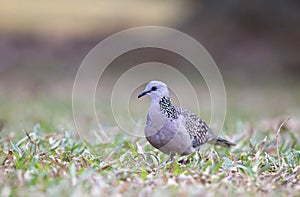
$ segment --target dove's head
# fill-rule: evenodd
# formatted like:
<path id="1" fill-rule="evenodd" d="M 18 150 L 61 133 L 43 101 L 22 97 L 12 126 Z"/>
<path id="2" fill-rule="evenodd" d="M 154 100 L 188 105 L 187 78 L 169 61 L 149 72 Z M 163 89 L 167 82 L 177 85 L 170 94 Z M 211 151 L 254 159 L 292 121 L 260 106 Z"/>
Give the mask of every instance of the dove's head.
<path id="1" fill-rule="evenodd" d="M 149 95 L 151 98 L 152 102 L 158 101 L 159 102 L 162 97 L 169 97 L 169 92 L 168 88 L 166 84 L 160 81 L 152 81 L 148 83 L 145 89 L 142 93 L 138 95 L 138 99 L 139 98 L 145 95 Z"/>

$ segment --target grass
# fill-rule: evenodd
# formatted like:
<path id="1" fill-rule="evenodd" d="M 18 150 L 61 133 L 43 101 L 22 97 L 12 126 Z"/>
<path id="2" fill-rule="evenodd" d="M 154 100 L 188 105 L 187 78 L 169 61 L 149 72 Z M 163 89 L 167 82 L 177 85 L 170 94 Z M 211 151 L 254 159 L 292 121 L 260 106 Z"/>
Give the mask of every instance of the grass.
<path id="1" fill-rule="evenodd" d="M 27 86 L 16 89 L 13 84 L 26 83 L 27 80 L 33 79 L 34 84 L 45 83 L 53 83 L 54 87 L 61 86 L 68 98 L 73 86 L 69 87 L 59 81 L 55 83 L 52 77 L 60 72 L 53 69 L 52 63 L 47 69 L 38 63 L 34 70 L 23 67 L 23 60 L 20 65 L 17 69 L 20 76 L 10 75 L 1 81 L 0 104 L 0 196 L 224 196 L 300 196 L 300 124 L 294 116 L 279 129 L 284 120 L 272 119 L 272 115 L 278 116 L 294 114 L 299 114 L 300 91 L 297 84 L 288 84 L 274 83 L 273 88 L 262 89 L 259 84 L 259 91 L 244 86 L 239 82 L 225 85 L 230 87 L 234 84 L 240 87 L 227 90 L 229 100 L 227 121 L 223 131 L 238 145 L 230 150 L 218 147 L 205 146 L 196 153 L 187 157 L 187 164 L 169 162 L 169 157 L 152 148 L 144 138 L 131 137 L 118 130 L 112 135 L 110 143 L 93 143 L 83 142 L 74 130 L 71 102 L 64 99 L 53 99 L 51 95 L 59 95 L 55 90 L 51 93 L 51 88 L 38 86 L 47 93 L 43 96 L 35 95 L 35 87 L 32 88 L 32 95 L 27 98 L 21 93 L 28 92 Z M 118 27 L 137 26 L 143 24 L 180 24 L 189 14 L 178 10 L 184 7 L 189 10 L 190 6 L 178 1 L 144 2 L 138 1 L 126 2 L 121 6 L 116 6 L 119 2 L 102 1 L 98 2 L 90 0 L 90 4 L 79 2 L 71 4 L 67 1 L 50 1 L 40 2 L 31 0 L 23 3 L 16 0 L 8 1 L 0 1 L 3 5 L 0 9 L 2 16 L 0 20 L 1 32 L 9 34 L 16 32 L 48 38 L 58 37 L 64 39 L 102 33 L 103 34 L 113 31 Z M 109 113 L 102 113 L 104 119 L 113 124 Z M 89 123 L 91 114 L 84 114 L 83 122 Z M 103 109 L 111 107 L 101 102 L 99 108 Z M 96 125 L 88 125 L 86 130 L 97 129 Z M 270 121 L 261 119 L 261 117 L 271 117 Z M 256 80 L 250 82 L 243 79 L 244 83 L 251 84 Z M 177 157 L 177 162 L 184 158 Z M 204 96 L 203 103 L 207 104 Z M 11 91 L 15 95 L 8 95 Z M 51 76 L 48 71 L 54 72 Z M 85 113 L 83 104 L 82 113 Z M 81 28 L 77 28 L 80 22 Z"/>
<path id="2" fill-rule="evenodd" d="M 74 128 L 72 116 L 72 107 L 67 96 L 61 98 L 51 97 L 49 93 L 35 96 L 1 95 L 0 116 L 0 196 L 224 196 L 297 196 L 300 192 L 300 123 L 297 119 L 297 113 L 293 113 L 297 107 L 296 102 L 288 102 L 284 105 L 271 105 L 269 101 L 275 98 L 272 94 L 258 94 L 256 90 L 256 98 L 265 98 L 266 102 L 251 102 L 261 104 L 264 108 L 252 106 L 253 113 L 239 104 L 233 109 L 232 97 L 236 95 L 229 91 L 229 106 L 224 129 L 221 136 L 236 142 L 237 146 L 230 149 L 205 145 L 196 153 L 187 157 L 187 161 L 185 165 L 180 162 L 171 163 L 168 156 L 155 149 L 143 138 L 129 136 L 117 128 L 112 129 L 108 127 L 115 124 L 108 112 L 110 105 L 106 103 L 98 106 L 102 110 L 97 109 L 99 113 L 104 112 L 103 118 L 108 122 L 103 128 L 107 133 L 111 131 L 110 142 L 104 143 L 85 141 L 81 140 Z M 149 100 L 144 99 L 132 107 L 132 118 L 139 123 L 139 117 L 143 118 L 146 112 Z M 87 124 L 85 128 L 87 132 L 98 128 L 91 120 L 90 114 L 85 111 L 85 103 L 83 103 L 81 112 L 83 117 L 82 121 Z M 276 118 L 278 113 L 287 117 L 283 118 Z M 288 116 L 292 117 L 288 122 L 284 123 Z M 290 103 L 290 108 L 281 109 Z M 177 156 L 176 161 L 184 159 Z M 119 111 L 126 118 L 125 112 Z M 261 111 L 263 115 L 255 115 Z M 202 114 L 208 114 L 203 109 Z"/>
<path id="3" fill-rule="evenodd" d="M 43 124 L 36 124 L 30 131 L 24 131 L 17 137 L 12 137 L 1 135 L 0 152 L 0 171 L 1 175 L 0 184 L 0 196 L 64 196 L 114 196 L 118 195 L 131 196 L 214 196 L 253 196 L 257 195 L 280 196 L 298 196 L 300 189 L 300 148 L 299 135 L 289 122 L 282 126 L 280 134 L 275 128 L 279 128 L 279 122 L 270 121 L 271 128 L 266 127 L 262 130 L 249 127 L 246 122 L 238 122 L 235 127 L 236 132 L 231 138 L 239 144 L 231 150 L 217 147 L 205 147 L 198 152 L 187 157 L 187 164 L 183 165 L 179 162 L 172 163 L 167 156 L 154 149 L 142 138 L 136 138 L 125 135 L 121 132 L 113 137 L 110 143 L 100 144 L 93 144 L 83 143 L 72 131 L 62 130 L 46 132 Z M 278 151 L 275 143 L 278 138 Z M 183 158 L 175 158 L 179 161 Z"/>

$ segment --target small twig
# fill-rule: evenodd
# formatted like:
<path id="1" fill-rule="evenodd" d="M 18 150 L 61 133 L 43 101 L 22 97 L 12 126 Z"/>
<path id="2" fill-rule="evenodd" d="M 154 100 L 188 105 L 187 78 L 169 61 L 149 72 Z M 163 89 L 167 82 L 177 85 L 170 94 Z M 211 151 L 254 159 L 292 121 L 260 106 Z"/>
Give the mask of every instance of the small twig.
<path id="1" fill-rule="evenodd" d="M 30 144 L 35 146 L 35 154 L 39 153 L 39 148 L 37 144 L 32 138 L 30 135 L 30 133 L 28 133 L 28 132 L 24 130 L 24 131 L 26 135 L 29 140 Z"/>
<path id="2" fill-rule="evenodd" d="M 267 136 L 265 136 L 265 137 L 261 144 L 260 145 L 259 149 L 258 150 L 255 155 L 255 160 L 258 160 L 259 159 L 261 154 L 264 150 L 265 145 L 267 140 Z"/>
<path id="3" fill-rule="evenodd" d="M 144 160 L 145 162 L 146 160 L 145 152 L 144 152 L 142 147 L 141 146 L 138 142 L 136 142 L 137 152 L 137 153 L 141 155 Z"/>
<path id="4" fill-rule="evenodd" d="M 291 118 L 290 116 L 289 118 L 285 120 L 285 121 L 281 123 L 277 131 L 276 136 L 276 143 L 277 151 L 278 163 L 280 169 L 281 167 L 280 157 L 279 146 L 279 134 L 283 125 L 287 123 L 285 122 L 288 122 Z"/>
<path id="5" fill-rule="evenodd" d="M 31 143 L 33 143 L 32 139 L 28 132 L 24 130 L 24 131 L 30 142 Z"/>
<path id="6" fill-rule="evenodd" d="M 148 155 L 152 156 L 156 159 L 158 167 L 160 164 L 160 162 L 158 156 L 154 154 L 149 152 L 145 152 L 146 155 Z"/>

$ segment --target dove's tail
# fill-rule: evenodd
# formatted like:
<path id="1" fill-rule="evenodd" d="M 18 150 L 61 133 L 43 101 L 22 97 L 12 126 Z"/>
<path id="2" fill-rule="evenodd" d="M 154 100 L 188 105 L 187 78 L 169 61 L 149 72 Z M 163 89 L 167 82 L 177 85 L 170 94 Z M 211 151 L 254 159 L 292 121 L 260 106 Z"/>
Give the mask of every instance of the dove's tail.
<path id="1" fill-rule="evenodd" d="M 223 146 L 224 147 L 229 147 L 237 145 L 229 141 L 219 137 L 216 137 L 216 138 L 208 142 L 209 143 L 215 145 Z"/>

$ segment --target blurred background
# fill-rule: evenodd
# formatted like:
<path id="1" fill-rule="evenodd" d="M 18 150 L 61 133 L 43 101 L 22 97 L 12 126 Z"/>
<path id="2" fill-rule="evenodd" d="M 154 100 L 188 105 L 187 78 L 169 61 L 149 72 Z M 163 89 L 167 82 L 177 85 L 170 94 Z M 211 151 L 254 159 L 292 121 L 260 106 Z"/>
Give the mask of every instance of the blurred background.
<path id="1" fill-rule="evenodd" d="M 270 118 L 291 116 L 295 119 L 300 118 L 300 55 L 300 2 L 296 0 L 262 0 L 242 1 L 234 0 L 228 1 L 206 0 L 196 1 L 174 0 L 114 0 L 100 0 L 72 1 L 68 0 L 54 1 L 47 0 L 43 1 L 33 0 L 22 1 L 14 0 L 6 1 L 0 0 L 0 114 L 0 129 L 17 131 L 21 128 L 32 128 L 32 124 L 39 122 L 44 125 L 44 130 L 63 127 L 72 128 L 71 98 L 74 79 L 81 62 L 90 50 L 103 39 L 119 31 L 133 27 L 149 25 L 165 26 L 177 29 L 197 39 L 208 51 L 216 62 L 224 79 L 227 95 L 229 120 Z M 169 64 L 184 64 L 184 59 L 162 50 L 145 49 L 122 56 L 108 72 L 107 76 L 117 76 L 122 70 L 124 65 L 131 65 L 145 61 L 157 61 Z M 193 70 L 186 66 L 186 72 L 192 76 Z M 88 115 L 84 121 L 90 121 Z"/>

